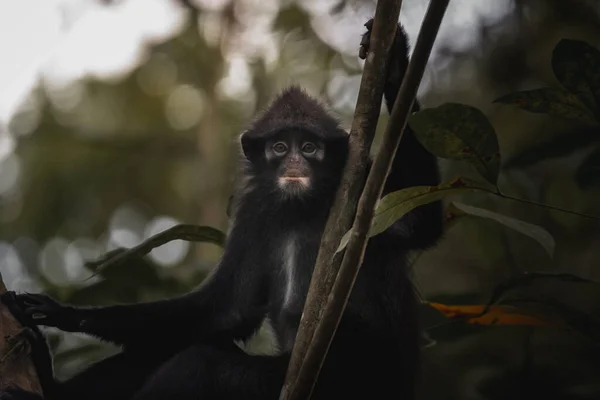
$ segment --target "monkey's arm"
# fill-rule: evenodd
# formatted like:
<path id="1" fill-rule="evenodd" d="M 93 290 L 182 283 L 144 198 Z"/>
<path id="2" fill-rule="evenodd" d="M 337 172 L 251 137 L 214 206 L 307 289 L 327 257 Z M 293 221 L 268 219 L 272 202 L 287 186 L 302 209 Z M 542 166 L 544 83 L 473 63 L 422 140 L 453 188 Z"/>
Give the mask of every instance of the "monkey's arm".
<path id="1" fill-rule="evenodd" d="M 267 292 L 262 285 L 267 281 L 262 278 L 259 266 L 244 268 L 241 251 L 226 252 L 216 272 L 205 281 L 198 290 L 176 298 L 146 303 L 100 307 L 73 307 L 61 304 L 45 295 L 37 294 L 22 294 L 12 298 L 3 297 L 2 302 L 13 301 L 34 324 L 56 327 L 65 331 L 86 333 L 107 341 L 126 346 L 142 346 L 158 340 L 168 348 L 170 342 L 179 347 L 194 341 L 222 337 L 241 339 L 251 335 L 260 325 L 264 316 L 264 306 L 260 295 Z M 237 251 L 241 246 L 232 246 Z"/>
<path id="2" fill-rule="evenodd" d="M 383 191 L 383 196 L 389 193 L 409 187 L 418 186 L 433 186 L 438 185 L 440 181 L 437 158 L 426 150 L 417 139 L 407 124 L 402 139 L 397 151 Z M 443 228 L 443 214 L 442 203 L 439 201 L 418 207 L 396 222 L 387 232 L 398 235 L 409 248 L 424 248 L 433 245 L 441 236 Z M 408 65 L 408 41 L 407 36 L 402 26 L 398 25 L 395 39 L 391 49 L 384 92 L 384 96 L 388 110 L 391 113 Z M 369 48 L 370 32 L 373 20 L 369 20 L 365 25 L 368 29 L 361 42 L 360 57 L 365 58 Z M 417 112 L 420 107 L 416 99 L 412 111 Z"/>

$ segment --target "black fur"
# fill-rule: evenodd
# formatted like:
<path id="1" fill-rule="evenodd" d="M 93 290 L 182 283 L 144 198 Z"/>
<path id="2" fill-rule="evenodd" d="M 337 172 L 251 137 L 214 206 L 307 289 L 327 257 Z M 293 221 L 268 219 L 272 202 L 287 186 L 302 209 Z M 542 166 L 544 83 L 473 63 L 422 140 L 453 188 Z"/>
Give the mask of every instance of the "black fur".
<path id="1" fill-rule="evenodd" d="M 232 226 L 220 265 L 198 290 L 178 298 L 150 303 L 92 308 L 74 308 L 59 304 L 44 295 L 21 295 L 8 300 L 29 315 L 40 314 L 46 317 L 31 322 L 89 334 L 125 346 L 122 353 L 101 362 L 48 392 L 48 399 L 106 399 L 278 399 L 304 304 L 321 237 L 347 155 L 347 134 L 321 105 L 297 87 L 284 91 L 241 137 L 241 144 L 247 159 L 244 183 L 237 192 Z M 410 280 L 406 257 L 409 250 L 432 246 L 442 234 L 441 204 L 434 203 L 416 209 L 385 232 L 369 240 L 362 268 L 316 386 L 312 399 L 355 398 L 412 398 L 418 362 L 419 335 L 417 319 L 417 299 Z M 278 132 L 295 130 L 319 137 L 325 142 L 325 158 L 311 192 L 299 199 L 280 196 L 264 154 L 265 142 Z M 438 183 L 437 163 L 408 130 L 404 136 L 385 187 L 384 193 L 415 185 L 434 185 Z M 249 356 L 231 343 L 233 339 L 247 340 L 257 329 L 266 315 L 271 322 L 281 351 L 277 356 Z M 399 28 L 394 48 L 385 95 L 389 110 L 393 105 L 408 61 L 405 33 Z M 285 247 L 290 234 L 294 236 L 295 269 L 293 291 L 286 302 Z M 362 43 L 361 56 L 368 51 L 368 33 Z M 10 398 L 19 400 L 19 391 L 10 391 Z"/>

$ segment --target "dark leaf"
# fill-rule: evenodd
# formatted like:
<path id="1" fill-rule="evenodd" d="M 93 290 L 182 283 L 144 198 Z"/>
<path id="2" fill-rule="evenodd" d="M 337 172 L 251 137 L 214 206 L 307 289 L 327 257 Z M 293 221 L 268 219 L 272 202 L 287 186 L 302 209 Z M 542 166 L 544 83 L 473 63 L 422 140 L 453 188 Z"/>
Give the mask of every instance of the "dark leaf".
<path id="1" fill-rule="evenodd" d="M 418 139 L 428 151 L 437 156 L 442 158 L 467 161 L 474 165 L 484 178 L 491 183 L 496 184 L 499 171 L 500 159 L 498 143 L 494 129 L 484 114 L 476 108 L 467 105 L 452 103 L 447 103 L 440 106 L 423 110 L 412 115 L 409 119 L 409 124 Z"/>
<path id="2" fill-rule="evenodd" d="M 420 326 L 421 326 L 423 330 L 443 324 L 449 322 L 449 319 L 439 310 L 432 306 L 432 302 L 424 301 L 420 303 L 418 316 L 419 315 Z"/>
<path id="3" fill-rule="evenodd" d="M 563 134 L 544 143 L 530 147 L 513 157 L 504 164 L 504 168 L 523 168 L 537 163 L 550 158 L 565 157 L 576 151 L 584 148 L 595 142 L 600 141 L 600 129 L 596 127 L 583 128 L 576 131 L 570 131 Z"/>
<path id="4" fill-rule="evenodd" d="M 542 314 L 551 315 L 576 331 L 598 343 L 598 338 L 600 334 L 600 316 L 597 310 L 600 303 L 600 287 L 598 282 L 583 278 L 572 274 L 562 273 L 526 272 L 508 279 L 496 286 L 487 304 L 506 305 L 528 309 Z"/>
<path id="5" fill-rule="evenodd" d="M 591 187 L 600 185 L 600 148 L 596 148 L 591 154 L 589 154 L 578 168 L 576 172 L 575 179 L 576 183 L 583 189 L 587 189 Z"/>
<path id="6" fill-rule="evenodd" d="M 560 83 L 566 88 L 578 96 L 584 104 L 598 116 L 600 103 L 600 51 L 585 42 L 578 40 L 562 39 L 554 49 L 552 59 L 552 66 L 555 74 Z"/>
<path id="7" fill-rule="evenodd" d="M 495 287 L 489 300 L 487 305 L 499 304 L 502 297 L 509 291 L 529 286 L 539 281 L 552 280 L 568 283 L 584 283 L 597 284 L 596 282 L 571 274 L 565 273 L 561 273 L 529 272 L 525 272 L 512 277 L 502 282 Z"/>
<path id="8" fill-rule="evenodd" d="M 589 110 L 583 102 L 573 93 L 567 90 L 560 88 L 543 88 L 531 90 L 515 92 L 498 98 L 494 102 L 513 105 L 528 111 L 536 113 L 540 113 L 579 121 L 585 123 L 595 123 L 595 118 L 593 112 Z"/>

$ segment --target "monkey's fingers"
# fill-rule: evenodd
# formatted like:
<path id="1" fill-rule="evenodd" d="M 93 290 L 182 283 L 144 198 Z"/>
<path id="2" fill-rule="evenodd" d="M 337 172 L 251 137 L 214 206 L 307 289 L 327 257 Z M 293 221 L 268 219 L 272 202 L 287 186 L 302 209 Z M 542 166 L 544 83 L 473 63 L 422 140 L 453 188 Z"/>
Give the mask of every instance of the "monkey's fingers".
<path id="1" fill-rule="evenodd" d="M 367 53 L 368 55 L 370 40 L 370 32 L 368 32 L 364 34 L 360 43 L 359 53 L 359 57 L 362 59 L 366 59 Z"/>
<path id="2" fill-rule="evenodd" d="M 13 292 L 8 292 L 2 296 L 2 301 L 17 320 L 24 326 L 46 325 L 53 326 L 51 318 L 49 318 L 53 313 L 56 314 L 62 310 L 63 306 L 49 297 L 41 294 L 31 294 L 27 293 L 18 295 Z"/>
<path id="3" fill-rule="evenodd" d="M 64 331 L 77 331 L 82 323 L 82 314 L 72 307 L 63 305 L 47 297 L 48 301 L 43 304 L 29 306 L 24 310 L 24 314 L 36 325 L 40 325 L 54 327 Z"/>
<path id="4" fill-rule="evenodd" d="M 359 57 L 362 59 L 366 59 L 370 46 L 370 39 L 371 31 L 373 24 L 373 19 L 368 20 L 364 25 L 367 29 L 367 31 L 362 37 L 360 44 L 359 53 Z"/>
<path id="5" fill-rule="evenodd" d="M 360 43 L 359 53 L 359 57 L 362 59 L 366 59 L 366 57 L 368 53 L 370 45 L 370 32 L 366 32 L 363 36 Z"/>
<path id="6" fill-rule="evenodd" d="M 41 294 L 25 293 L 17 296 L 17 301 L 22 305 L 26 307 L 47 306 L 60 306 L 60 304 L 47 295 Z"/>

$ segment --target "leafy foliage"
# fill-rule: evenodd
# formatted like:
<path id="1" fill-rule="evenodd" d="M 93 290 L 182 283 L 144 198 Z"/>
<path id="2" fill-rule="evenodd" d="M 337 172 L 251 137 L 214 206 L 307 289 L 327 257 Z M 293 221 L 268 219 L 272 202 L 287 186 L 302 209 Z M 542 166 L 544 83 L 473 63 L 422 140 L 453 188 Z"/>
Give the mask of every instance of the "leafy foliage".
<path id="1" fill-rule="evenodd" d="M 455 202 L 453 202 L 455 207 L 467 214 L 479 217 L 491 219 L 498 222 L 519 232 L 532 238 L 542 245 L 548 254 L 552 257 L 554 253 L 555 245 L 555 240 L 549 232 L 540 226 L 532 224 L 491 211 L 481 208 Z"/>
<path id="2" fill-rule="evenodd" d="M 597 148 L 589 154 L 580 165 L 577 169 L 575 179 L 580 188 L 586 189 L 596 185 L 596 187 L 600 186 L 600 148 Z"/>
<path id="3" fill-rule="evenodd" d="M 591 110 L 595 112 L 596 117 L 599 117 L 600 97 L 600 51 L 581 40 L 561 39 L 553 51 L 552 64 L 553 70 L 560 83 L 568 90 L 576 95 Z"/>
<path id="4" fill-rule="evenodd" d="M 455 160 L 466 160 L 473 165 L 489 183 L 496 184 L 499 171 L 500 159 L 498 143 L 494 129 L 484 114 L 475 107 L 453 103 L 447 103 L 437 107 L 423 110 L 412 115 L 409 120 L 409 124 L 419 140 L 427 150 L 438 157 Z"/>
<path id="5" fill-rule="evenodd" d="M 417 186 L 404 189 L 390 193 L 383 197 L 376 209 L 368 236 L 372 237 L 384 231 L 410 211 L 419 206 L 443 199 L 448 196 L 463 194 L 469 192 L 479 191 L 488 192 L 492 191 L 488 184 L 479 182 L 461 177 L 448 182 L 435 186 Z M 346 246 L 352 231 L 351 229 L 343 237 L 337 250 L 338 253 L 343 250 Z"/>
<path id="6" fill-rule="evenodd" d="M 553 50 L 552 65 L 556 77 L 564 88 L 544 88 L 517 92 L 500 97 L 496 102 L 515 105 L 529 111 L 562 117 L 588 123 L 597 123 L 600 110 L 600 52 L 588 44 L 578 40 L 562 39 Z"/>
<path id="7" fill-rule="evenodd" d="M 582 122 L 587 123 L 593 123 L 595 119 L 594 115 L 580 99 L 577 95 L 567 90 L 560 88 L 543 88 L 512 93 L 501 97 L 494 101 L 500 103 L 514 105 L 527 111 L 555 116 Z"/>
<path id="8" fill-rule="evenodd" d="M 397 220 L 416 207 L 436 201 L 451 195 L 463 194 L 467 192 L 480 191 L 490 191 L 489 185 L 483 184 L 463 177 L 433 187 L 427 186 L 413 187 L 393 192 L 383 197 L 375 212 L 372 226 L 369 235 L 373 236 L 382 232 L 388 228 Z"/>
<path id="9" fill-rule="evenodd" d="M 514 156 L 504 164 L 504 168 L 522 168 L 534 165 L 544 160 L 568 156 L 577 151 L 582 150 L 591 145 L 600 141 L 600 129 L 596 127 L 588 127 L 590 128 L 578 129 L 558 136 L 550 140 L 527 149 Z"/>
<path id="10" fill-rule="evenodd" d="M 581 40 L 561 39 L 553 51 L 552 65 L 555 76 L 564 88 L 544 88 L 507 94 L 495 101 L 500 103 L 511 104 L 528 111 L 566 118 L 590 127 L 586 129 L 578 129 L 537 146 L 528 149 L 513 158 L 506 166 L 511 167 L 520 167 L 529 166 L 548 158 L 566 156 L 574 152 L 600 140 L 600 51 Z M 575 172 L 575 180 L 581 189 L 597 186 L 600 181 L 597 177 L 599 158 L 599 147 L 590 153 Z"/>
<path id="11" fill-rule="evenodd" d="M 492 306 L 488 307 L 484 305 L 447 305 L 433 302 L 429 302 L 428 305 L 436 309 L 446 317 L 450 319 L 458 319 L 468 324 L 491 325 L 515 325 L 538 326 L 549 326 L 554 325 L 550 322 L 535 315 L 530 315 L 514 307 L 504 306 Z"/>
<path id="12" fill-rule="evenodd" d="M 504 281 L 496 287 L 487 304 L 444 304 L 434 301 L 424 302 L 422 308 L 426 317 L 422 322 L 425 329 L 432 338 L 442 340 L 452 337 L 456 334 L 456 325 L 481 325 L 486 326 L 501 325 L 550 326 L 565 329 L 571 329 L 596 342 L 600 331 L 600 316 L 594 311 L 600 303 L 600 298 L 597 294 L 591 297 L 593 305 L 577 302 L 579 292 L 600 293 L 599 283 L 568 274 L 524 273 Z M 548 294 L 554 292 L 553 296 Z"/>

